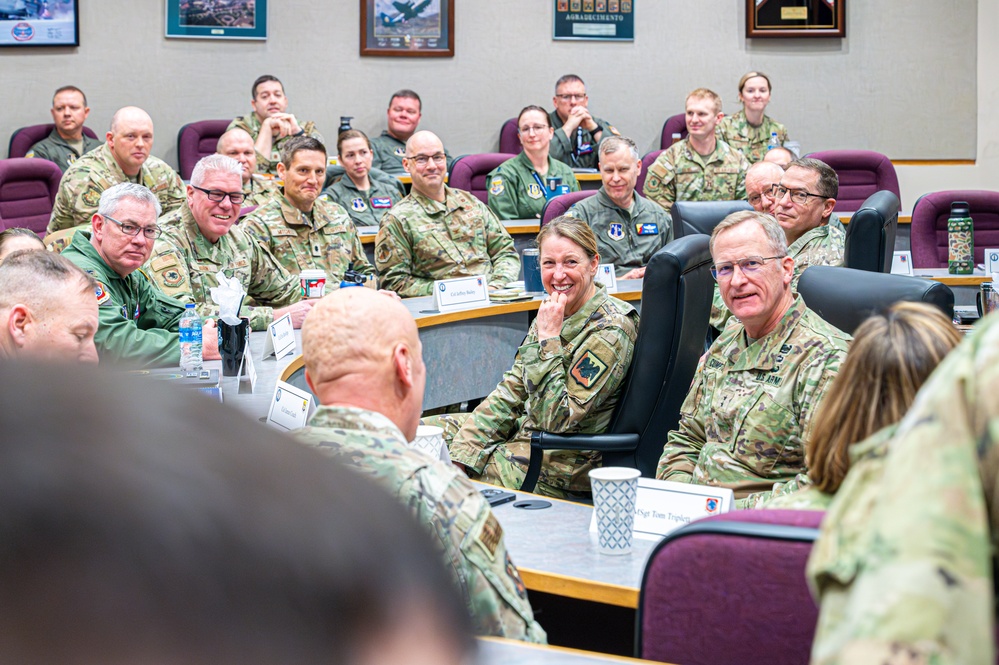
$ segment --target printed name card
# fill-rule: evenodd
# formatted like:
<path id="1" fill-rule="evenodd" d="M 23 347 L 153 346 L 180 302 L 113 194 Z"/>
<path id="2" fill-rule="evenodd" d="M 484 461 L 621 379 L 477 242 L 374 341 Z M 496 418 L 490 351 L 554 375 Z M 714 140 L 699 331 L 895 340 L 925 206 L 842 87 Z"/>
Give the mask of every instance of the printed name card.
<path id="1" fill-rule="evenodd" d="M 599 264 L 595 278 L 595 282 L 599 283 L 604 285 L 608 293 L 614 293 L 618 292 L 615 268 L 615 263 Z"/>
<path id="2" fill-rule="evenodd" d="M 286 431 L 296 430 L 305 426 L 315 409 L 312 394 L 306 390 L 302 390 L 284 382 L 278 381 L 270 407 L 266 422 L 273 427 Z"/>
<path id="3" fill-rule="evenodd" d="M 434 281 L 435 308 L 442 313 L 461 310 L 476 306 L 489 304 L 488 289 L 485 276 L 473 276 L 443 280 Z"/>
<path id="4" fill-rule="evenodd" d="M 238 372 L 238 379 L 237 394 L 251 394 L 254 392 L 257 375 L 253 362 L 252 354 L 247 346 L 243 355 Z"/>
<path id="5" fill-rule="evenodd" d="M 984 253 L 985 261 L 984 269 L 987 276 L 999 271 L 999 249 L 991 248 L 993 249 L 985 249 Z"/>
<path id="6" fill-rule="evenodd" d="M 895 274 L 913 276 L 911 251 L 894 251 L 891 268 L 891 274 Z"/>
<path id="7" fill-rule="evenodd" d="M 263 351 L 262 359 L 266 359 L 273 354 L 276 360 L 295 351 L 296 345 L 295 335 L 290 313 L 274 321 L 274 322 L 268 326 L 268 332 Z"/>
<path id="8" fill-rule="evenodd" d="M 672 531 L 697 519 L 730 511 L 734 505 L 734 494 L 731 489 L 708 486 L 657 480 L 649 478 L 639 478 L 635 510 L 634 537 L 649 540 L 658 540 Z M 596 517 L 594 513 L 589 531 L 596 533 Z"/>

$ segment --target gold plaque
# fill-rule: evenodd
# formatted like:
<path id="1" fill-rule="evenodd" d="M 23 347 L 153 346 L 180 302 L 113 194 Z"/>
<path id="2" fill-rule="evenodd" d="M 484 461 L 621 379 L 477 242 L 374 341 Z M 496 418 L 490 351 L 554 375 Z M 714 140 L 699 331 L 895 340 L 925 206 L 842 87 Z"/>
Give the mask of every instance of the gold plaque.
<path id="1" fill-rule="evenodd" d="M 808 16 L 808 7 L 781 7 L 781 20 L 807 20 Z"/>

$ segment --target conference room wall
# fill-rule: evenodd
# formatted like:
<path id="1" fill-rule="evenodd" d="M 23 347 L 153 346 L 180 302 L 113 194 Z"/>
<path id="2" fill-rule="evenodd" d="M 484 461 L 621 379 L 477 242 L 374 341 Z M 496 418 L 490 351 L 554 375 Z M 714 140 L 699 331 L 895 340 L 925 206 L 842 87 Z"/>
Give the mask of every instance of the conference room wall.
<path id="1" fill-rule="evenodd" d="M 113 3 L 107 0 L 86 0 L 82 5 L 80 49 L 0 50 L 9 96 L 0 123 L 0 137 L 17 127 L 43 121 L 53 88 L 71 81 L 87 90 L 93 112 L 88 125 L 103 131 L 116 107 L 134 103 L 151 111 L 158 131 L 154 153 L 176 165 L 176 132 L 186 121 L 228 117 L 249 111 L 249 87 L 255 75 L 269 71 L 283 78 L 295 113 L 315 120 L 331 141 L 340 115 L 355 115 L 354 126 L 376 134 L 383 128 L 388 93 L 403 86 L 416 88 L 424 96 L 424 127 L 439 131 L 453 154 L 496 150 L 500 123 L 528 102 L 550 106 L 554 78 L 573 70 L 588 80 L 593 112 L 611 120 L 645 150 L 655 148 L 663 118 L 681 110 L 685 93 L 702 84 L 721 93 L 728 113 L 738 109 L 734 89 L 739 75 L 754 67 L 771 73 L 776 88 L 770 114 L 786 123 L 805 150 L 856 147 L 876 149 L 898 159 L 980 159 L 975 167 L 903 168 L 903 200 L 907 209 L 926 180 L 938 188 L 954 174 L 963 182 L 992 180 L 995 168 L 982 171 L 983 147 L 998 145 L 999 123 L 992 118 L 996 93 L 996 50 L 983 26 L 997 23 L 995 3 L 888 0 L 848 5 L 848 39 L 746 40 L 741 0 L 684 0 L 639 2 L 635 43 L 554 42 L 551 38 L 551 1 L 459 2 L 456 8 L 456 57 L 448 59 L 361 58 L 358 54 L 358 2 L 325 3 L 291 0 L 270 6 L 270 38 L 265 42 L 164 39 L 162 2 Z"/>

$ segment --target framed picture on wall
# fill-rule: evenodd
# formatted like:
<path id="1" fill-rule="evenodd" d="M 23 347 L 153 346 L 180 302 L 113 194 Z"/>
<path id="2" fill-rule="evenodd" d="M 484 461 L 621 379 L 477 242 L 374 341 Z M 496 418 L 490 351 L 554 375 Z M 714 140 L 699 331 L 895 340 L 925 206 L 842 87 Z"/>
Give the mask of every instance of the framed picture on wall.
<path id="1" fill-rule="evenodd" d="M 79 14 L 77 0 L 0 0 L 0 46 L 20 47 L 41 46 L 79 46 Z"/>
<path id="2" fill-rule="evenodd" d="M 166 0 L 166 27 L 165 36 L 169 38 L 237 39 L 267 40 L 267 0 Z"/>
<path id="3" fill-rule="evenodd" d="M 360 56 L 423 57 L 454 57 L 454 0 L 360 0 Z"/>
<path id="4" fill-rule="evenodd" d="M 766 37 L 845 37 L 845 0 L 746 0 L 746 36 L 751 38 Z"/>

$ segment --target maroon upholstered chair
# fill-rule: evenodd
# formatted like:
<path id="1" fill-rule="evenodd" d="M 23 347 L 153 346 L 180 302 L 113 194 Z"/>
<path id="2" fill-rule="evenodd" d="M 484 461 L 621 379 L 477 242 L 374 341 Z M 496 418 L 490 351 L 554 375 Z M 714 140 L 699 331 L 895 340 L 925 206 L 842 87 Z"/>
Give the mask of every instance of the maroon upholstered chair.
<path id="1" fill-rule="evenodd" d="M 679 134 L 681 139 L 686 138 L 688 134 L 685 122 L 685 114 L 681 113 L 676 115 L 670 116 L 664 123 L 661 134 L 661 149 L 665 149 L 672 145 L 672 134 Z"/>
<path id="2" fill-rule="evenodd" d="M 489 173 L 498 166 L 516 155 L 504 153 L 482 153 L 459 156 L 453 163 L 449 174 L 448 183 L 450 187 L 470 192 L 484 203 L 488 202 L 488 186 L 487 177 Z"/>
<path id="3" fill-rule="evenodd" d="M 179 173 L 182 179 L 186 181 L 190 179 L 195 164 L 203 157 L 216 152 L 218 139 L 225 132 L 231 120 L 204 120 L 186 124 L 179 130 L 177 142 L 178 149 Z"/>
<path id="4" fill-rule="evenodd" d="M 650 152 L 642 158 L 642 169 L 636 181 L 636 191 L 644 196 L 643 191 L 648 169 L 663 151 L 662 149 Z"/>
<path id="5" fill-rule="evenodd" d="M 22 127 L 14 131 L 10 138 L 8 154 L 9 158 L 16 158 L 25 157 L 32 145 L 47 137 L 56 126 L 51 123 Z M 84 125 L 83 133 L 88 136 L 94 138 L 98 138 L 94 131 Z"/>
<path id="6" fill-rule="evenodd" d="M 44 237 L 60 182 L 63 174 L 57 165 L 47 160 L 22 158 L 0 160 L 0 228 L 22 227 L 30 229 L 41 237 Z"/>
<path id="7" fill-rule="evenodd" d="M 948 249 L 947 226 L 951 203 L 958 201 L 968 201 L 974 226 L 975 263 L 984 263 L 984 249 L 999 247 L 999 192 L 984 190 L 950 190 L 926 194 L 919 198 L 913 208 L 910 228 L 913 265 L 918 268 L 947 268 Z"/>
<path id="8" fill-rule="evenodd" d="M 523 149 L 519 139 L 518 133 L 517 118 L 510 118 L 503 123 L 500 134 L 499 147 L 500 153 L 505 153 L 513 155 L 519 154 Z"/>
<path id="9" fill-rule="evenodd" d="M 598 190 L 582 190 L 560 195 L 548 200 L 542 210 L 541 225 L 542 227 L 552 220 L 562 215 L 577 202 L 590 196 L 596 194 Z"/>
<path id="10" fill-rule="evenodd" d="M 888 190 L 901 200 L 899 185 L 895 169 L 888 157 L 878 152 L 863 150 L 830 150 L 807 154 L 807 156 L 823 161 L 836 171 L 839 179 L 839 192 L 834 210 L 839 211 L 856 212 L 868 197 L 880 190 Z"/>
<path id="11" fill-rule="evenodd" d="M 808 663 L 818 612 L 806 585 L 805 566 L 824 513 L 816 511 L 754 510 L 733 512 L 692 522 L 666 536 L 650 555 L 643 578 L 637 618 L 637 649 L 640 658 L 687 665 L 784 665 Z"/>

